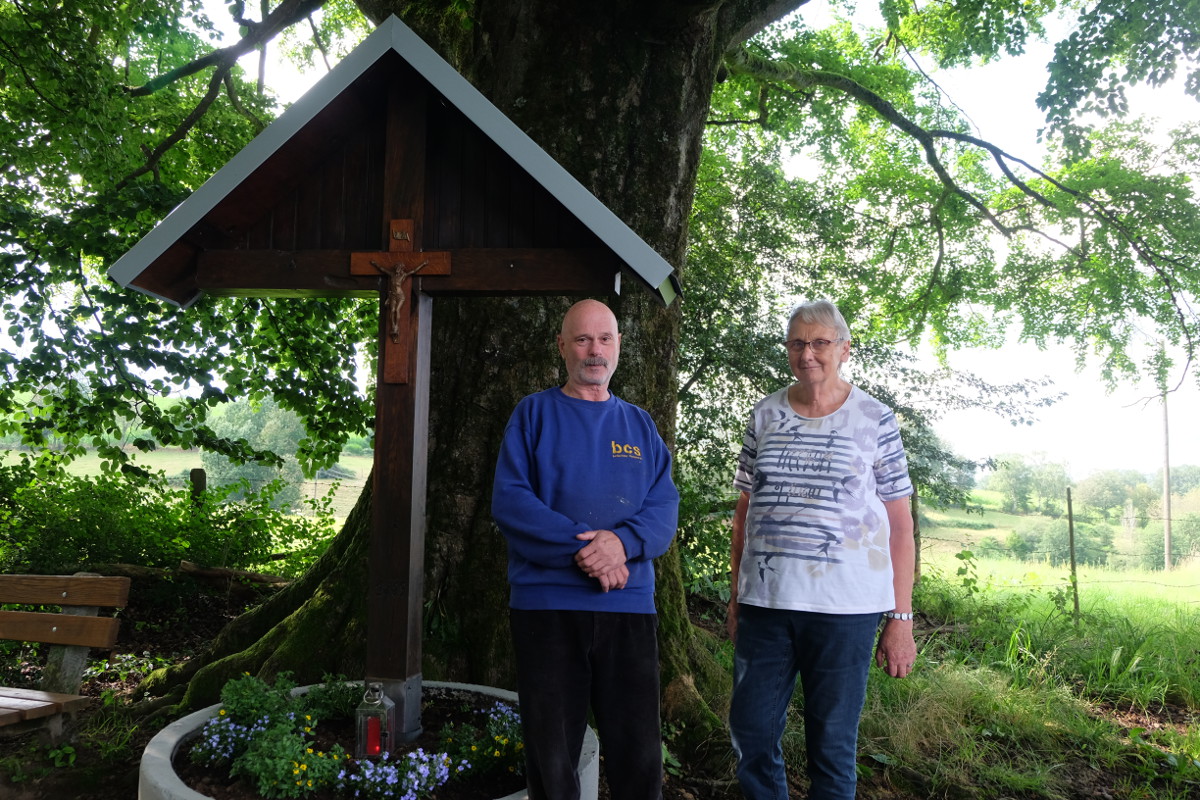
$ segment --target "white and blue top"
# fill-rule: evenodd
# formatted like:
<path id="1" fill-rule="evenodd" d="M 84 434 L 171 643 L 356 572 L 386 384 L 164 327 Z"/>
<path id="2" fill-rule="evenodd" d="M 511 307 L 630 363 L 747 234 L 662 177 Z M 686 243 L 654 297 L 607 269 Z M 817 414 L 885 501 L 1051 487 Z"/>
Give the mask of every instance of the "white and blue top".
<path id="1" fill-rule="evenodd" d="M 890 408 L 854 386 L 840 409 L 821 418 L 802 417 L 791 408 L 785 388 L 766 397 L 752 410 L 734 480 L 734 488 L 750 493 L 738 587 L 738 601 L 762 607 L 829 613 L 871 613 L 895 608 L 890 543 L 890 526 L 883 502 L 904 498 L 913 492 L 897 422 Z"/>

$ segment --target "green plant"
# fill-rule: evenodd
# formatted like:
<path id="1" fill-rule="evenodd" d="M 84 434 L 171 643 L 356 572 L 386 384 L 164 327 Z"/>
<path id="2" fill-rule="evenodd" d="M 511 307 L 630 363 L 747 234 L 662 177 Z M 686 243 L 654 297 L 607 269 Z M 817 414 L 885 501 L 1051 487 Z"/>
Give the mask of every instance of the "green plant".
<path id="1" fill-rule="evenodd" d="M 116 653 L 107 658 L 94 659 L 88 663 L 83 674 L 84 679 L 113 680 L 123 683 L 132 680 L 140 680 L 158 668 L 168 666 L 171 661 L 161 656 L 152 655 L 149 651 L 143 651 L 140 655 L 133 653 Z"/>
<path id="2" fill-rule="evenodd" d="M 480 711 L 483 718 L 479 723 L 469 722 L 446 726 L 439 735 L 448 756 L 459 764 L 468 763 L 471 769 L 484 773 L 502 771 L 523 774 L 523 747 L 519 715 L 513 707 L 505 703 L 497 702 L 490 708 Z"/>
<path id="3" fill-rule="evenodd" d="M 957 569 L 956 574 L 960 577 L 962 586 L 966 591 L 969 596 L 975 594 L 979 589 L 979 583 L 974 554 L 971 550 L 965 549 L 954 555 L 961 562 L 961 566 Z"/>
<path id="4" fill-rule="evenodd" d="M 317 719 L 327 719 L 352 715 L 363 696 L 363 688 L 359 683 L 348 683 L 342 675 L 325 675 L 322 683 L 311 687 L 303 697 L 303 703 L 308 712 Z"/>
<path id="5" fill-rule="evenodd" d="M 133 738 L 139 729 L 139 725 L 133 721 L 129 707 L 121 704 L 114 693 L 106 690 L 101 696 L 102 706 L 98 711 L 88 717 L 87 722 L 80 736 L 84 745 L 95 750 L 102 761 L 119 762 L 131 755 Z"/>
<path id="6" fill-rule="evenodd" d="M 447 780 L 470 774 L 483 774 L 499 769 L 518 771 L 523 763 L 519 718 L 513 708 L 501 702 L 480 712 L 480 722 L 452 726 L 442 733 L 449 752 L 431 753 L 418 749 L 393 758 L 356 761 L 338 744 L 322 752 L 314 747 L 315 730 L 322 719 L 351 716 L 362 695 L 362 687 L 332 675 L 306 693 L 294 693 L 291 678 L 282 674 L 273 686 L 255 676 L 245 675 L 226 684 L 221 693 L 223 707 L 202 729 L 189 754 L 193 762 L 246 778 L 264 798 L 298 798 L 328 790 L 342 797 L 422 799 Z"/>
<path id="7" fill-rule="evenodd" d="M 684 773 L 684 767 L 675 754 L 671 751 L 670 747 L 681 734 L 684 726 L 666 722 L 662 735 L 662 754 L 663 768 L 667 774 L 677 777 L 682 777 Z"/>
<path id="8" fill-rule="evenodd" d="M 56 768 L 70 767 L 74 766 L 76 759 L 76 752 L 73 746 L 69 744 L 62 744 L 53 748 L 48 751 L 48 756 L 51 762 Z"/>
<path id="9" fill-rule="evenodd" d="M 255 785 L 259 793 L 268 798 L 294 798 L 336 785 L 339 775 L 343 770 L 347 760 L 346 752 L 338 745 L 327 753 L 314 750 L 307 735 L 312 728 L 300 721 L 300 728 L 287 724 L 272 724 L 248 740 L 246 751 L 231 765 L 231 774 L 245 776 Z"/>

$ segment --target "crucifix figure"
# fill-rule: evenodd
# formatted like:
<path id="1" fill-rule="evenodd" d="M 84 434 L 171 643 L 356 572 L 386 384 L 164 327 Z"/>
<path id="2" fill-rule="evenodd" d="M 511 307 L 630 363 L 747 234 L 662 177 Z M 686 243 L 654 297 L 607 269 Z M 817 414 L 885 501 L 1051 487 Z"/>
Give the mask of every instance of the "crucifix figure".
<path id="1" fill-rule="evenodd" d="M 389 335 L 393 343 L 398 343 L 400 339 L 401 312 L 406 300 L 405 280 L 416 273 L 429 264 L 429 259 L 408 270 L 404 269 L 404 263 L 400 262 L 384 267 L 372 259 L 371 265 L 388 278 L 388 286 L 385 304 L 389 311 L 390 318 Z"/>

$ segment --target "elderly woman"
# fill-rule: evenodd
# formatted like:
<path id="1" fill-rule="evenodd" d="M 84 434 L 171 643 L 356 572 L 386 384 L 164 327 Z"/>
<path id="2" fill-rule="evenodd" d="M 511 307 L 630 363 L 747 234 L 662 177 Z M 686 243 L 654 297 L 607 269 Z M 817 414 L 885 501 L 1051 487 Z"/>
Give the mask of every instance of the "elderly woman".
<path id="1" fill-rule="evenodd" d="M 841 314 L 830 301 L 819 300 L 799 305 L 789 318 L 785 343 L 795 383 L 762 399 L 752 410 L 733 485 L 741 492 L 734 515 L 731 551 L 732 587 L 727 626 L 736 648 L 729 724 L 741 788 L 749 800 L 778 800 L 789 797 L 780 741 L 797 676 L 801 679 L 811 800 L 853 800 L 856 787 L 856 743 L 871 657 L 881 617 L 886 621 L 874 652 L 877 663 L 893 678 L 909 675 L 915 660 L 911 599 L 916 552 L 908 498 L 913 490 L 894 412 L 840 377 L 840 367 L 850 356 L 850 332 Z"/>

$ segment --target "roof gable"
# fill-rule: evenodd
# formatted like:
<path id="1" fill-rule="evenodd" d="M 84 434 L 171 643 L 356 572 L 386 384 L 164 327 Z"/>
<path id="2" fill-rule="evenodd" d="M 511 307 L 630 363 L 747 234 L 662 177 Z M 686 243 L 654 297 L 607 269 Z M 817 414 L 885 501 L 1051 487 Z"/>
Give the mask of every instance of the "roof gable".
<path id="1" fill-rule="evenodd" d="M 382 23 L 369 37 L 112 266 L 108 275 L 121 284 L 180 305 L 190 305 L 203 294 L 365 294 L 377 292 L 377 282 L 338 277 L 329 268 L 349 251 L 378 249 L 387 231 L 388 180 L 406 180 L 405 170 L 413 169 L 422 175 L 421 249 L 444 248 L 504 257 L 512 252 L 594 253 L 583 261 L 603 271 L 624 267 L 669 304 L 678 293 L 672 267 L 395 16 Z M 415 80 L 428 91 L 420 112 L 428 128 L 406 144 L 407 150 L 424 149 L 419 166 L 406 150 L 407 165 L 386 175 L 385 163 L 395 159 L 394 115 L 380 99 L 401 85 L 412 89 Z M 232 262 L 272 271 L 257 289 L 225 284 L 210 271 Z M 546 281 L 535 290 L 565 294 L 546 267 Z"/>

